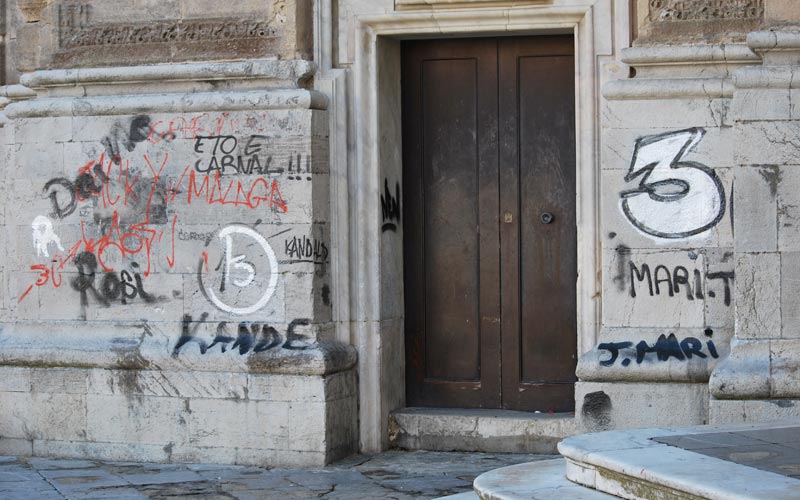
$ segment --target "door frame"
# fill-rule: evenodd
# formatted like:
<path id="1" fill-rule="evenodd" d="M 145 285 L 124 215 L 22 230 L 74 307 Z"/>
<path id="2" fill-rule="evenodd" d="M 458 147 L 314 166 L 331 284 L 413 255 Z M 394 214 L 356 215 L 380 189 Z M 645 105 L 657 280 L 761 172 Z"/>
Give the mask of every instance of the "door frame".
<path id="1" fill-rule="evenodd" d="M 403 299 L 402 226 L 395 232 L 382 232 L 381 201 L 385 179 L 402 184 L 401 131 L 400 44 L 401 39 L 552 34 L 572 34 L 575 39 L 578 268 L 577 295 L 578 355 L 594 347 L 599 332 L 601 312 L 601 268 L 599 176 L 598 55 L 613 56 L 613 4 L 628 4 L 627 0 L 550 0 L 530 6 L 509 8 L 507 3 L 485 8 L 446 8 L 388 12 L 379 16 L 355 16 L 354 63 L 350 70 L 336 69 L 332 51 L 316 43 L 322 71 L 316 84 L 333 99 L 330 135 L 331 152 L 332 246 L 338 249 L 331 262 L 334 268 L 333 295 L 343 301 L 333 310 L 337 339 L 356 345 L 359 353 L 359 415 L 362 452 L 380 451 L 388 446 L 389 412 L 405 406 Z M 336 37 L 328 0 L 317 2 L 317 36 L 321 44 Z M 602 36 L 595 37 L 595 22 L 604 23 Z M 447 0 L 426 0 L 427 4 L 453 4 Z"/>

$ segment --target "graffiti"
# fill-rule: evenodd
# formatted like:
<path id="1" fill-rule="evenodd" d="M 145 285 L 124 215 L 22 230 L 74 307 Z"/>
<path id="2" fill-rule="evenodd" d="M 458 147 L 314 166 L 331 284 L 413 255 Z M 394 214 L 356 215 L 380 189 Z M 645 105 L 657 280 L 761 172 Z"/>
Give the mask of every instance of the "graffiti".
<path id="1" fill-rule="evenodd" d="M 115 123 L 112 127 L 108 135 L 101 140 L 107 155 L 113 162 L 118 164 L 121 162 L 123 150 L 129 152 L 133 151 L 137 144 L 141 143 L 147 140 L 151 127 L 151 120 L 149 116 L 145 115 L 139 115 L 132 118 L 127 126 L 120 122 Z"/>
<path id="2" fill-rule="evenodd" d="M 282 167 L 272 167 L 273 155 L 263 155 L 265 142 L 269 137 L 262 135 L 251 135 L 241 149 L 241 154 L 237 154 L 240 148 L 240 141 L 234 135 L 218 135 L 214 136 L 196 136 L 194 150 L 198 154 L 211 156 L 197 159 L 193 168 L 200 173 L 218 172 L 222 175 L 230 175 L 241 174 L 280 175 L 286 170 Z M 310 174 L 310 157 L 306 156 L 304 163 L 302 154 L 290 154 L 287 162 L 290 175 L 288 179 L 295 179 L 294 174 L 300 174 L 305 173 Z"/>
<path id="3" fill-rule="evenodd" d="M 277 285 L 278 265 L 274 252 L 265 238 L 253 229 L 240 225 L 232 225 L 224 228 L 217 235 L 222 247 L 220 262 L 213 271 L 220 271 L 215 277 L 209 273 L 208 252 L 204 251 L 198 265 L 198 279 L 202 292 L 211 303 L 221 310 L 233 314 L 244 315 L 258 311 L 266 305 L 274 293 Z M 268 273 L 268 280 L 261 279 L 259 283 L 263 291 L 250 306 L 235 306 L 231 304 L 243 301 L 235 289 L 231 290 L 230 284 L 239 289 L 247 288 L 254 284 L 257 273 Z M 249 249 L 255 247 L 257 251 L 250 251 L 251 256 L 257 257 L 249 260 L 247 254 L 234 255 L 234 239 L 238 239 L 242 247 Z M 211 243 L 210 239 L 206 247 Z M 245 245 L 246 240 L 249 244 Z"/>
<path id="4" fill-rule="evenodd" d="M 158 129 L 165 122 L 153 122 L 148 115 L 140 115 L 115 123 L 102 141 L 104 150 L 99 157 L 78 168 L 74 176 L 55 177 L 44 183 L 42 195 L 51 204 L 49 216 L 39 216 L 32 223 L 34 248 L 38 256 L 49 260 L 29 266 L 35 277 L 18 297 L 20 303 L 37 287 L 49 286 L 59 288 L 68 263 L 76 265 L 79 275 L 72 283 L 72 288 L 80 293 L 83 312 L 90 300 L 105 305 L 120 301 L 124 304 L 134 298 L 147 301 L 153 297 L 145 291 L 142 279 L 150 276 L 157 255 L 170 269 L 176 266 L 175 240 L 207 242 L 223 233 L 178 231 L 178 215 L 168 213 L 172 205 L 190 206 L 198 204 L 270 211 L 275 214 L 286 213 L 288 209 L 277 181 L 260 175 L 245 179 L 223 180 L 221 170 L 201 174 L 193 170 L 191 161 L 181 165 L 177 172 L 168 152 L 157 152 L 157 159 L 146 153 L 134 158 L 130 153 L 142 142 L 157 143 L 182 136 L 193 136 L 196 148 L 202 153 L 228 153 L 237 147 L 224 132 L 236 132 L 240 121 L 252 130 L 261 131 L 267 116 L 247 114 L 244 120 L 236 120 L 226 112 L 214 117 L 205 114 L 170 121 L 167 130 Z M 245 314 L 263 307 L 274 292 L 277 275 L 277 262 L 269 245 L 263 245 L 244 228 L 220 236 L 223 247 L 218 276 L 202 275 L 212 290 L 202 289 L 211 302 L 229 312 Z M 66 246 L 53 229 L 53 219 L 62 220 L 74 214 L 79 216 L 80 237 Z M 313 240 L 310 247 L 303 241 L 289 246 L 291 254 L 323 264 L 327 259 L 328 247 Z M 233 253 L 234 243 L 245 237 L 270 265 L 254 264 L 242 257 L 251 250 Z M 253 136 L 241 146 L 248 155 L 263 155 L 268 136 Z M 309 172 L 310 159 L 292 154 L 286 165 L 295 177 Z M 260 295 L 243 307 L 227 309 L 229 304 L 242 303 L 242 297 L 228 292 L 246 289 L 248 297 L 254 289 Z M 285 172 L 282 167 L 268 172 Z M 134 259 L 143 264 L 140 269 Z"/>
<path id="5" fill-rule="evenodd" d="M 223 321 L 217 323 L 215 335 L 210 342 L 199 337 L 198 331 L 208 317 L 208 313 L 202 313 L 200 321 L 194 322 L 191 315 L 185 314 L 182 321 L 182 332 L 181 336 L 173 349 L 172 356 L 177 358 L 183 348 L 187 345 L 193 343 L 197 345 L 201 354 L 206 354 L 218 344 L 222 353 L 238 351 L 241 356 L 250 352 L 256 353 L 268 351 L 277 348 L 291 350 L 308 350 L 312 345 L 305 336 L 301 335 L 296 332 L 297 327 L 310 325 L 310 319 L 296 319 L 289 324 L 283 337 L 273 326 L 266 323 L 254 322 L 239 322 L 235 337 L 230 332 L 230 323 Z"/>
<path id="6" fill-rule="evenodd" d="M 702 341 L 694 337 L 687 337 L 679 341 L 673 332 L 667 336 L 663 334 L 659 336 L 654 345 L 642 340 L 635 345 L 629 341 L 622 342 L 600 343 L 597 349 L 608 351 L 610 358 L 600 361 L 601 366 L 613 366 L 619 358 L 622 351 L 626 351 L 625 357 L 622 358 L 621 365 L 625 367 L 629 366 L 634 358 L 638 366 L 646 360 L 648 354 L 654 353 L 658 361 L 664 362 L 674 358 L 680 361 L 690 360 L 694 357 L 705 359 L 709 357 L 717 359 L 719 355 L 713 340 L 709 340 L 714 333 L 710 330 L 706 330 L 705 336 L 709 338 L 704 345 Z M 704 346 L 709 354 L 703 352 Z"/>
<path id="7" fill-rule="evenodd" d="M 216 171 L 213 175 L 206 174 L 202 176 L 199 183 L 195 172 L 191 171 L 189 175 L 186 203 L 191 206 L 193 200 L 200 200 L 209 205 L 227 205 L 257 209 L 266 202 L 273 211 L 286 213 L 288 209 L 280 191 L 278 182 L 274 180 L 270 183 L 265 177 L 257 177 L 248 182 L 236 181 L 229 181 L 224 189 L 220 172 Z M 174 201 L 178 194 L 185 192 L 179 189 L 183 182 L 187 172 L 186 169 L 177 184 L 169 189 L 170 196 L 169 201 Z"/>
<path id="8" fill-rule="evenodd" d="M 328 248 L 324 242 L 319 240 L 313 239 L 304 236 L 302 237 L 294 237 L 284 240 L 285 255 L 291 260 L 280 263 L 304 263 L 323 264 L 327 263 L 329 252 Z"/>
<path id="9" fill-rule="evenodd" d="M 385 179 L 385 186 L 384 193 L 381 197 L 382 215 L 382 219 L 383 223 L 382 228 L 382 232 L 389 231 L 396 232 L 396 231 L 401 219 L 400 198 L 400 188 L 399 183 L 396 183 L 394 197 L 389 188 L 388 179 Z"/>
<path id="10" fill-rule="evenodd" d="M 208 113 L 197 114 L 191 117 L 180 115 L 170 120 L 159 120 L 152 123 L 147 140 L 154 145 L 164 140 L 169 141 L 178 138 L 194 140 L 201 136 L 207 137 L 240 134 L 243 126 L 248 130 L 263 133 L 268 130 L 268 117 L 266 113 L 257 114 L 246 113 L 243 120 L 232 117 L 230 112 L 224 112 L 212 116 Z M 252 141 L 248 141 L 253 147 L 252 142 L 266 139 L 267 135 L 259 135 Z M 251 148 L 250 153 L 258 154 L 258 152 Z"/>
<path id="11" fill-rule="evenodd" d="M 127 270 L 121 271 L 119 277 L 113 272 L 104 272 L 99 291 L 95 286 L 98 268 L 98 259 L 92 252 L 83 252 L 75 258 L 74 263 L 78 270 L 79 275 L 71 281 L 71 285 L 74 290 L 80 293 L 81 319 L 85 320 L 89 303 L 88 298 L 90 291 L 92 296 L 97 302 L 106 307 L 110 306 L 111 302 L 119 299 L 122 304 L 127 304 L 129 300 L 139 297 L 147 303 L 154 303 L 166 299 L 162 297 L 157 298 L 144 290 L 142 278 L 138 270 L 139 266 L 134 262 L 130 264 L 134 270 L 133 274 Z"/>
<path id="12" fill-rule="evenodd" d="M 704 300 L 704 276 L 699 270 L 695 269 L 691 272 L 683 266 L 676 266 L 671 269 L 664 265 L 658 265 L 651 272 L 651 268 L 647 263 L 639 266 L 630 261 L 630 296 L 634 298 L 641 292 L 641 288 L 645 285 L 649 296 L 667 296 L 671 297 L 684 295 L 689 300 Z M 734 272 L 714 272 L 705 274 L 705 280 L 721 281 L 724 289 L 724 302 L 727 307 L 731 304 L 731 283 L 734 278 Z M 712 290 L 707 291 L 708 297 L 715 298 L 717 294 Z M 637 280 L 640 284 L 640 289 L 637 293 Z"/>
<path id="13" fill-rule="evenodd" d="M 178 239 L 181 241 L 207 241 L 214 236 L 215 232 L 199 232 L 178 230 Z"/>
<path id="14" fill-rule="evenodd" d="M 718 224 L 725 214 L 726 200 L 723 186 L 713 169 L 696 162 L 682 160 L 702 139 L 705 130 L 693 128 L 681 131 L 643 137 L 637 140 L 629 171 L 625 177 L 626 184 L 639 178 L 639 186 L 620 193 L 622 210 L 634 227 L 651 236 L 668 239 L 686 238 L 706 232 Z"/>
<path id="15" fill-rule="evenodd" d="M 36 217 L 32 223 L 32 235 L 34 247 L 38 256 L 49 257 L 49 245 L 54 244 L 62 253 L 64 249 L 58 236 L 54 230 L 52 221 L 47 217 L 41 215 Z"/>

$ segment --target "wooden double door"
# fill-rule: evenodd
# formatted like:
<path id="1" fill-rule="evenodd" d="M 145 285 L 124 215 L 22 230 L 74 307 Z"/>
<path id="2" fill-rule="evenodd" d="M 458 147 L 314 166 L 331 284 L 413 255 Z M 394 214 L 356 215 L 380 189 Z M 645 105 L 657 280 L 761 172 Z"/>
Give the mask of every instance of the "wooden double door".
<path id="1" fill-rule="evenodd" d="M 519 38 L 489 38 L 402 42 L 404 255 L 407 400 L 409 406 L 492 408 L 560 412 L 573 410 L 576 355 L 576 224 L 574 55 L 572 36 L 543 36 Z"/>

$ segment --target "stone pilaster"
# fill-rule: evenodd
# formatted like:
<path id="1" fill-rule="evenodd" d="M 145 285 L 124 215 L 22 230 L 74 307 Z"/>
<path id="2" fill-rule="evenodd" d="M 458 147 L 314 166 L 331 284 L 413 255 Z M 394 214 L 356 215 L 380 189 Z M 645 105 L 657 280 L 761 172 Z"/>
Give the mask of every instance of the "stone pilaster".
<path id="1" fill-rule="evenodd" d="M 736 327 L 730 356 L 716 367 L 710 380 L 712 422 L 747 421 L 800 416 L 800 274 L 800 88 L 800 30 L 787 28 L 750 33 L 747 45 L 763 59 L 763 65 L 738 70 L 734 77 L 735 88 L 732 107 L 735 133 L 735 234 L 734 241 L 736 274 L 735 301 Z"/>

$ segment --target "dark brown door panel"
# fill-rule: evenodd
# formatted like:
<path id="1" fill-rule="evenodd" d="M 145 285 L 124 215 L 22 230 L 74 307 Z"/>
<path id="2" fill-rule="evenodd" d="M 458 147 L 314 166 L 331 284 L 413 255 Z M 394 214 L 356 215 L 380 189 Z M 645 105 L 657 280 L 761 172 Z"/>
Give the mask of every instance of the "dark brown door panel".
<path id="1" fill-rule="evenodd" d="M 403 42 L 403 182 L 407 376 L 407 403 L 421 406 L 507 408 L 565 411 L 571 403 L 575 361 L 575 190 L 573 62 L 571 37 L 540 37 L 521 39 L 483 39 Z M 540 220 L 545 212 L 555 217 L 546 225 Z"/>

